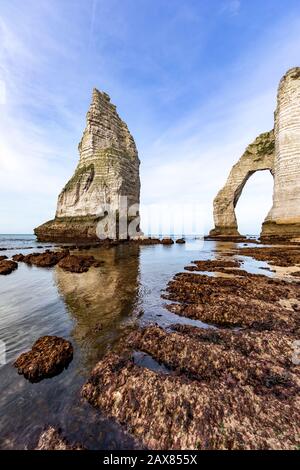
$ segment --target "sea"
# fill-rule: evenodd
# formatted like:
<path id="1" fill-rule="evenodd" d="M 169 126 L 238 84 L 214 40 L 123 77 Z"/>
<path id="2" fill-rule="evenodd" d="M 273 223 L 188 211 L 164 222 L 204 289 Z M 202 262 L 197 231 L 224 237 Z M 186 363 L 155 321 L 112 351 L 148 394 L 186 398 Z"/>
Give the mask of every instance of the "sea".
<path id="1" fill-rule="evenodd" d="M 105 262 L 100 268 L 92 268 L 86 273 L 77 274 L 66 272 L 58 267 L 42 268 L 19 263 L 17 270 L 6 276 L 0 276 L 0 449 L 30 449 L 34 447 L 41 432 L 50 425 L 60 428 L 64 436 L 71 442 L 79 442 L 89 449 L 132 449 L 140 447 L 123 427 L 91 406 L 81 398 L 80 391 L 97 362 L 120 342 L 133 328 L 156 323 L 167 329 L 172 323 L 182 323 L 205 327 L 209 325 L 172 314 L 165 307 L 166 301 L 161 297 L 168 283 L 176 273 L 184 271 L 184 267 L 194 260 L 214 259 L 240 245 L 231 242 L 205 241 L 200 238 L 191 236 L 186 238 L 186 244 L 140 246 L 124 244 L 110 248 L 92 248 L 86 252 Z M 20 354 L 30 349 L 35 341 L 43 335 L 55 335 L 71 340 L 74 350 L 74 357 L 68 368 L 55 377 L 33 384 L 17 373 L 12 364 Z M 0 248 L 7 248 L 0 253 L 9 257 L 17 253 L 43 252 L 47 249 L 53 249 L 54 245 L 37 242 L 34 235 L 0 235 Z M 268 271 L 262 270 L 268 264 L 244 257 L 243 270 L 273 276 Z M 139 354 L 136 359 L 142 366 L 159 370 L 159 366 L 150 356 Z"/>

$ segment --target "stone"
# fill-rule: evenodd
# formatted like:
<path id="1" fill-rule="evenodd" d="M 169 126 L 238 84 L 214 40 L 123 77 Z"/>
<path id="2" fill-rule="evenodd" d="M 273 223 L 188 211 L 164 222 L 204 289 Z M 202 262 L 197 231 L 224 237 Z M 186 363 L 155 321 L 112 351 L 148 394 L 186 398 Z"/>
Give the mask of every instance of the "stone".
<path id="1" fill-rule="evenodd" d="M 178 244 L 185 244 L 186 242 L 184 238 L 179 238 L 181 239 L 177 239 L 176 242 Z"/>
<path id="2" fill-rule="evenodd" d="M 226 183 L 214 200 L 214 219 L 215 227 L 210 233 L 211 238 L 240 238 L 235 212 L 235 208 L 244 187 L 249 177 L 256 171 L 269 170 L 274 178 L 273 206 L 262 225 L 261 239 L 274 241 L 297 238 L 300 234 L 300 66 L 288 71 L 280 82 L 277 97 L 277 108 L 275 114 L 275 129 L 259 136 L 246 150 L 238 162 L 232 169 Z"/>
<path id="3" fill-rule="evenodd" d="M 22 254 L 18 256 L 20 256 L 20 260 L 27 264 L 42 267 L 50 267 L 54 266 L 61 260 L 65 257 L 69 255 L 69 251 L 65 250 L 54 252 L 47 250 L 46 252 L 42 253 L 34 253 L 27 255 L 21 259 Z"/>
<path id="4" fill-rule="evenodd" d="M 14 261 L 19 262 L 23 261 L 25 257 L 23 254 L 15 254 L 17 255 L 13 255 L 12 258 Z"/>
<path id="5" fill-rule="evenodd" d="M 174 243 L 173 239 L 166 237 L 162 239 L 161 242 L 164 245 L 170 245 L 174 244 Z"/>
<path id="6" fill-rule="evenodd" d="M 18 264 L 16 262 L 8 260 L 3 260 L 1 261 L 0 262 L 0 275 L 7 275 L 9 274 L 18 268 Z"/>
<path id="7" fill-rule="evenodd" d="M 36 446 L 35 450 L 84 450 L 84 447 L 80 444 L 70 444 L 62 435 L 60 430 L 53 427 L 54 426 L 50 426 L 42 432 L 38 440 L 37 446 Z"/>
<path id="8" fill-rule="evenodd" d="M 92 266 L 95 267 L 99 267 L 103 262 L 102 263 L 98 261 L 92 256 L 85 256 L 69 255 L 59 261 L 58 266 L 64 270 L 67 271 L 75 273 L 83 273 L 88 271 Z"/>
<path id="9" fill-rule="evenodd" d="M 6 256 L 0 256 L 0 261 L 2 261 L 8 259 L 8 257 Z"/>
<path id="10" fill-rule="evenodd" d="M 18 359 L 14 363 L 14 367 L 18 368 L 18 373 L 21 374 L 32 383 L 38 382 L 45 378 L 49 378 L 59 374 L 66 368 L 67 368 L 73 357 L 73 348 L 70 342 L 62 338 L 55 336 L 43 336 L 34 343 L 31 350 L 20 355 Z"/>
<path id="11" fill-rule="evenodd" d="M 54 240 L 63 242 L 69 240 L 84 241 L 91 240 L 98 241 L 96 230 L 98 222 L 103 219 L 107 204 L 109 204 L 119 210 L 120 196 L 127 196 L 128 207 L 136 204 L 133 217 L 137 214 L 140 196 L 139 158 L 135 142 L 126 125 L 117 114 L 116 107 L 110 102 L 110 98 L 107 94 L 94 89 L 91 103 L 87 116 L 87 123 L 79 147 L 80 159 L 74 174 L 63 189 L 58 198 L 56 214 L 55 219 L 44 224 L 35 229 L 35 233 L 38 239 L 42 241 Z"/>
<path id="12" fill-rule="evenodd" d="M 208 347 L 198 347 L 196 352 L 211 351 L 210 357 L 216 369 L 212 371 L 204 353 L 198 362 L 196 353 L 187 348 L 185 338 L 180 341 L 176 355 L 174 350 L 178 336 L 166 341 L 160 357 L 172 366 L 172 375 L 136 365 L 131 355 L 120 356 L 111 353 L 104 357 L 93 370 L 90 378 L 82 389 L 82 395 L 91 405 L 100 410 L 99 422 L 103 413 L 121 424 L 149 450 L 180 450 L 271 449 L 295 449 L 298 443 L 298 428 L 296 424 L 299 419 L 299 409 L 297 399 L 299 388 L 295 384 L 295 373 L 291 378 L 283 374 L 282 368 L 271 367 L 269 375 L 266 366 L 262 360 L 259 365 L 264 364 L 264 369 L 256 369 L 254 359 L 252 373 L 255 369 L 256 377 L 250 385 L 244 383 L 252 377 L 247 378 L 247 370 L 243 370 L 239 380 L 239 356 L 234 352 L 229 354 L 233 362 L 227 366 L 222 357 L 224 349 L 212 344 Z M 152 342 L 151 351 L 160 351 L 157 347 Z M 192 378 L 185 374 L 179 374 L 180 367 L 182 372 L 190 372 Z M 219 379 L 218 374 L 224 363 L 224 369 Z M 207 373 L 202 376 L 203 368 Z"/>
<path id="13" fill-rule="evenodd" d="M 275 145 L 274 130 L 269 131 L 258 136 L 253 143 L 249 145 L 240 159 L 232 169 L 225 185 L 219 192 L 214 201 L 214 216 L 215 228 L 209 233 L 210 237 L 235 238 L 241 238 L 238 229 L 237 221 L 235 213 L 235 208 L 245 185 L 250 176 L 256 171 L 269 170 L 273 175 L 274 171 L 274 157 Z"/>

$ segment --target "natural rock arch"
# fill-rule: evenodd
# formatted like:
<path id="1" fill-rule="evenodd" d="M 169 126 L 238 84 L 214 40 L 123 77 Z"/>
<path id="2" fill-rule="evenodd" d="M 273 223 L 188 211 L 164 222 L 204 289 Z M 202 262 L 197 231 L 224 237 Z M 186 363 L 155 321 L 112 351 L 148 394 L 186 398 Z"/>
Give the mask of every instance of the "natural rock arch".
<path id="1" fill-rule="evenodd" d="M 257 171 L 268 170 L 274 175 L 275 139 L 273 130 L 258 136 L 248 147 L 238 162 L 233 167 L 225 185 L 219 192 L 214 201 L 214 216 L 215 228 L 210 232 L 210 236 L 218 236 L 235 237 L 239 236 L 237 221 L 235 211 L 236 206 L 245 185 L 250 176 Z"/>
<path id="2" fill-rule="evenodd" d="M 210 232 L 210 236 L 217 237 L 239 237 L 234 209 L 245 183 L 251 174 L 255 171 L 269 169 L 274 177 L 273 204 L 262 226 L 261 239 L 268 241 L 274 239 L 299 239 L 300 235 L 300 67 L 296 67 L 289 70 L 280 81 L 277 97 L 277 107 L 275 113 L 275 125 L 274 130 L 259 136 L 248 148 L 237 164 L 233 167 L 226 184 L 216 197 L 214 203 L 214 212 L 215 228 Z"/>

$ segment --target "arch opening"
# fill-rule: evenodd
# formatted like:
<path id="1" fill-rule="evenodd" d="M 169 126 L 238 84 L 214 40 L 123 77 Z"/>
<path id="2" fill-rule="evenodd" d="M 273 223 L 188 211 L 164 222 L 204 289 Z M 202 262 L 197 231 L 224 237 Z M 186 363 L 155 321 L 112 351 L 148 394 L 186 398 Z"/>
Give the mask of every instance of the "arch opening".
<path id="1" fill-rule="evenodd" d="M 266 217 L 272 206 L 272 202 L 274 181 L 270 170 L 260 170 L 255 172 L 251 172 L 237 196 L 235 203 L 235 213 L 237 221 L 239 233 L 243 235 L 260 235 L 262 225 Z"/>

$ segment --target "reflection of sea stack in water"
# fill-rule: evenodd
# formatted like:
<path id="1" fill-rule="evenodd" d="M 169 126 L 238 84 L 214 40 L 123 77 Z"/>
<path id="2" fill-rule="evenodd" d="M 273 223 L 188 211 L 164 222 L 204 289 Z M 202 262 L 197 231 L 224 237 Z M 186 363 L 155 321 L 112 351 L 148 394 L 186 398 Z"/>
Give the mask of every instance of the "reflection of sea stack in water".
<path id="1" fill-rule="evenodd" d="M 94 88 L 92 100 L 87 116 L 87 124 L 79 148 L 80 159 L 74 174 L 59 195 L 55 219 L 43 224 L 34 230 L 39 240 L 45 241 L 52 240 L 62 241 L 71 240 L 86 240 L 97 239 L 96 228 L 98 222 L 103 214 L 103 209 L 108 204 L 117 204 L 120 196 L 128 196 L 128 206 L 139 203 L 140 191 L 139 160 L 135 142 L 129 131 L 127 125 L 120 118 L 108 95 Z"/>
<path id="2" fill-rule="evenodd" d="M 117 338 L 131 317 L 137 299 L 138 287 L 139 255 L 139 246 L 135 244 L 118 245 L 108 250 L 103 248 L 87 252 L 93 254 L 98 261 L 104 261 L 100 268 L 91 268 L 87 273 L 79 274 L 67 272 L 57 266 L 55 272 L 55 279 L 59 292 L 65 303 L 68 310 L 75 321 L 72 337 L 76 344 L 86 349 L 87 356 L 91 363 L 89 367 L 93 366 L 94 362 L 105 349 L 108 343 Z"/>
<path id="3" fill-rule="evenodd" d="M 288 71 L 282 79 L 279 86 L 277 100 L 277 108 L 275 114 L 275 130 L 260 135 L 246 150 L 238 162 L 232 169 L 226 184 L 216 197 L 214 203 L 214 214 L 215 228 L 210 232 L 210 236 L 217 237 L 240 237 L 235 214 L 235 208 L 244 186 L 249 178 L 254 172 L 262 170 L 270 170 L 274 177 L 273 206 L 263 225 L 261 237 L 266 238 L 291 238 L 300 236 L 300 67 Z"/>

